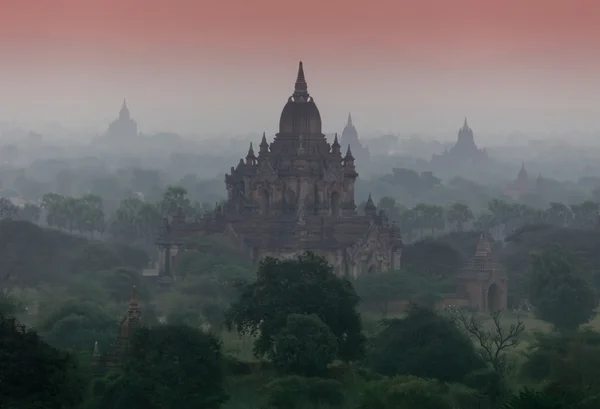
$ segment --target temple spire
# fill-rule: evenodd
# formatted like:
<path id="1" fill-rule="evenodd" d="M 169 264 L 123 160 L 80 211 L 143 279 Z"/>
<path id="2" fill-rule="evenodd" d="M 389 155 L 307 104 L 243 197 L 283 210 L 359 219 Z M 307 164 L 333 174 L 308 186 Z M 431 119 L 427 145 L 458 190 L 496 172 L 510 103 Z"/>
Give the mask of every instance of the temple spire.
<path id="1" fill-rule="evenodd" d="M 351 113 L 349 113 L 348 117 L 347 126 L 351 126 L 353 125 L 352 120 Z"/>
<path id="2" fill-rule="evenodd" d="M 256 163 L 256 157 L 253 149 L 253 145 L 251 141 L 250 144 L 248 152 L 246 156 L 246 164 L 249 165 L 255 165 Z"/>
<path id="3" fill-rule="evenodd" d="M 264 131 L 263 133 L 261 142 L 259 146 L 259 156 L 264 154 L 268 153 L 269 149 L 269 146 L 266 139 L 266 135 Z"/>
<path id="4" fill-rule="evenodd" d="M 337 147 L 341 146 L 340 145 L 338 141 L 338 135 L 336 131 L 334 138 L 334 141 L 332 145 L 332 146 Z"/>
<path id="5" fill-rule="evenodd" d="M 354 158 L 351 151 L 351 147 L 349 143 L 348 145 L 347 152 L 346 151 L 345 158 L 347 160 L 354 160 Z"/>
<path id="6" fill-rule="evenodd" d="M 124 98 L 121 110 L 120 111 L 120 118 L 127 118 L 127 120 L 130 116 L 130 114 L 127 105 L 126 99 Z"/>
<path id="7" fill-rule="evenodd" d="M 468 129 L 469 128 L 468 125 L 467 121 L 467 117 L 465 115 L 465 118 L 463 126 L 464 129 Z"/>
<path id="8" fill-rule="evenodd" d="M 294 96 L 308 96 L 307 88 L 307 84 L 305 78 L 302 61 L 300 61 L 299 64 L 298 72 L 296 81 L 295 86 Z"/>
<path id="9" fill-rule="evenodd" d="M 370 192 L 368 198 L 367 202 L 367 206 L 370 206 L 375 207 L 374 202 L 372 198 L 372 194 Z"/>
<path id="10" fill-rule="evenodd" d="M 376 214 L 377 209 L 372 198 L 372 196 L 370 192 L 365 207 L 365 214 L 371 216 L 377 215 Z"/>
<path id="11" fill-rule="evenodd" d="M 341 158 L 341 145 L 339 144 L 338 137 L 337 133 L 335 133 L 334 140 L 332 144 L 331 145 L 331 152 L 337 156 L 338 160 Z"/>

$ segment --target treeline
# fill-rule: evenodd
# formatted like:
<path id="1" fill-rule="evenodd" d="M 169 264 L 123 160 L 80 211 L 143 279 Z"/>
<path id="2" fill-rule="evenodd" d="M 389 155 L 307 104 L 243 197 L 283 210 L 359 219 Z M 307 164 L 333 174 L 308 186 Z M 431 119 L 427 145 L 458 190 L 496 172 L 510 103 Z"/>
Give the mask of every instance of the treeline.
<path id="1" fill-rule="evenodd" d="M 199 220 L 212 210 L 214 205 L 190 200 L 186 189 L 180 186 L 168 186 L 159 202 L 146 201 L 136 195 L 122 200 L 115 211 L 109 214 L 105 214 L 103 197 L 90 194 L 79 197 L 62 196 L 55 193 L 44 194 L 39 204 L 28 203 L 21 207 L 15 205 L 8 199 L 0 198 L 0 219 L 20 219 L 37 223 L 41 221 L 50 227 L 92 236 L 96 234 L 103 236 L 107 234 L 116 240 L 131 242 L 148 242 L 154 239 L 162 218 L 171 217 L 181 208 L 188 220 Z M 574 205 L 551 202 L 547 208 L 540 209 L 520 203 L 513 203 L 498 199 L 491 200 L 486 211 L 477 215 L 466 203 L 458 202 L 445 206 L 432 205 L 422 203 L 408 209 L 391 197 L 382 197 L 377 205 L 379 209 L 384 210 L 389 220 L 398 223 L 405 241 L 409 242 L 450 232 L 461 232 L 467 230 L 489 231 L 497 238 L 504 238 L 525 225 L 540 224 L 587 229 L 596 226 L 600 204 L 590 200 Z M 358 205 L 359 212 L 363 211 L 365 203 Z"/>
<path id="2" fill-rule="evenodd" d="M 409 242 L 428 236 L 441 234 L 453 231 L 461 232 L 467 229 L 492 232 L 497 238 L 503 238 L 525 225 L 540 224 L 548 224 L 561 227 L 592 228 L 596 225 L 600 203 L 589 200 L 576 205 L 568 205 L 561 203 L 551 203 L 546 209 L 539 209 L 520 203 L 512 203 L 498 199 L 494 199 L 489 202 L 487 211 L 477 215 L 465 203 L 454 203 L 447 206 L 420 204 L 410 209 L 406 208 L 390 197 L 382 197 L 378 204 L 378 208 L 385 211 L 389 219 L 398 223 L 401 228 L 404 239 Z"/>
<path id="3" fill-rule="evenodd" d="M 21 207 L 14 204 L 6 198 L 0 198 L 0 219 L 24 220 L 36 223 L 42 223 L 50 227 L 73 233 L 75 232 L 91 236 L 97 235 L 102 236 L 108 235 L 117 241 L 130 242 L 154 240 L 162 217 L 171 217 L 181 208 L 188 219 L 200 219 L 213 208 L 206 203 L 192 202 L 187 196 L 187 191 L 181 187 L 168 187 L 160 201 L 153 203 L 136 196 L 123 199 L 114 213 L 110 214 L 105 213 L 103 200 L 100 196 L 89 194 L 78 197 L 72 197 L 51 193 L 44 194 L 39 204 L 28 203 Z"/>

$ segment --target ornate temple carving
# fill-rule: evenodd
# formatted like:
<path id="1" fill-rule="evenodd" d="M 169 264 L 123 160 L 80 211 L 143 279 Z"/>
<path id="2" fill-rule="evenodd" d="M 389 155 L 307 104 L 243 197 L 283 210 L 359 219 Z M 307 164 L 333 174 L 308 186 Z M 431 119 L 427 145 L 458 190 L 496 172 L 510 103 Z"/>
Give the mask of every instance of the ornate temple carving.
<path id="1" fill-rule="evenodd" d="M 160 251 L 166 254 L 159 259 L 169 261 L 161 267 L 163 274 L 173 275 L 171 249 L 181 245 L 189 234 L 225 234 L 233 240 L 256 262 L 266 256 L 289 257 L 308 250 L 324 255 L 340 274 L 356 276 L 360 274 L 399 268 L 402 248 L 400 233 L 397 227 L 389 223 L 382 211 L 378 214 L 371 197 L 363 213 L 356 210 L 354 187 L 358 175 L 351 146 L 344 153 L 336 135 L 330 144 L 322 132 L 321 116 L 314 100 L 308 92 L 303 66 L 300 62 L 293 94 L 288 99 L 281 113 L 278 132 L 270 144 L 263 133 L 257 156 L 251 143 L 246 156 L 225 177 L 227 200 L 224 206 L 198 223 L 173 223 L 163 229 L 157 241 Z"/>

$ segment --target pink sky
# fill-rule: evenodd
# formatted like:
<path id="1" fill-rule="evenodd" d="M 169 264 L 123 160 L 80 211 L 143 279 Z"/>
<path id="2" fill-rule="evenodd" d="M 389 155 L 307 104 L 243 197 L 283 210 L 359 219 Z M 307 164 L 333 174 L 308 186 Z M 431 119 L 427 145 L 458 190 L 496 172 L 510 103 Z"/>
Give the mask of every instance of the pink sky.
<path id="1" fill-rule="evenodd" d="M 600 1 L 596 0 L 307 0 L 294 2 L 282 0 L 0 0 L 0 119 L 102 120 L 114 115 L 123 96 L 129 97 L 133 114 L 150 128 L 173 126 L 185 128 L 235 129 L 231 122 L 246 123 L 251 128 L 274 128 L 281 106 L 290 92 L 297 60 L 304 59 L 310 90 L 322 110 L 325 128 L 336 128 L 349 109 L 370 128 L 409 130 L 453 127 L 453 118 L 468 115 L 483 128 L 494 129 L 514 118 L 516 127 L 564 124 L 581 122 L 583 128 L 600 129 L 600 50 Z"/>

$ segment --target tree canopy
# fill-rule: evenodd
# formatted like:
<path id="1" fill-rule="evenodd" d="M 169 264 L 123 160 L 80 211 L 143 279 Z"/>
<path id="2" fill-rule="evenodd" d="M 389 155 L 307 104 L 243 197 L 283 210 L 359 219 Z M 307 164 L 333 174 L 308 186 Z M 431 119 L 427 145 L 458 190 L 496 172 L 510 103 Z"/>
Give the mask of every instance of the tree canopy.
<path id="1" fill-rule="evenodd" d="M 458 382 L 464 379 L 466 375 L 483 367 L 483 362 L 477 354 L 473 344 L 454 324 L 451 320 L 429 309 L 420 306 L 412 305 L 405 318 L 385 320 L 382 323 L 383 329 L 371 339 L 369 345 L 367 362 L 373 370 L 386 376 L 407 375 L 413 375 L 426 378 L 433 378 L 449 382 Z"/>
<path id="2" fill-rule="evenodd" d="M 141 408 L 160 409 L 217 409 L 227 398 L 223 383 L 221 344 L 214 336 L 190 327 L 178 325 L 164 325 L 151 328 L 141 328 L 134 333 L 122 369 L 108 374 L 105 378 L 97 380 L 93 387 L 95 408 L 133 409 Z"/>
<path id="3" fill-rule="evenodd" d="M 543 320 L 551 323 L 556 328 L 562 330 L 576 329 L 580 325 L 589 321 L 595 314 L 595 309 L 598 304 L 596 292 L 586 280 L 580 262 L 575 255 L 559 246 L 554 246 L 532 256 L 529 298 L 535 309 L 536 316 Z"/>
<path id="4" fill-rule="evenodd" d="M 49 345 L 39 338 L 36 332 L 21 325 L 13 318 L 0 313 L 0 401 L 3 408 L 15 409 L 20 408 L 68 409 L 77 407 L 83 398 L 83 381 L 78 372 L 76 364 L 72 356 Z"/>
<path id="5" fill-rule="evenodd" d="M 254 351 L 258 357 L 272 350 L 275 337 L 287 323 L 287 319 L 290 314 L 315 314 L 329 327 L 337 339 L 339 356 L 343 360 L 354 360 L 363 356 L 365 339 L 362 333 L 360 316 L 356 309 L 360 300 L 349 280 L 335 276 L 332 268 L 325 259 L 312 253 L 307 252 L 292 260 L 282 260 L 266 257 L 259 266 L 256 281 L 243 287 L 239 300 L 233 303 L 227 314 L 227 323 L 229 327 L 235 327 L 240 333 L 249 333 L 257 336 Z"/>
<path id="6" fill-rule="evenodd" d="M 327 325 L 322 322 L 315 314 L 310 315 L 290 314 L 287 319 L 287 323 L 275 337 L 273 350 L 269 354 L 274 365 L 281 373 L 305 376 L 321 376 L 326 375 L 327 365 L 333 361 L 337 355 L 337 340 Z"/>

